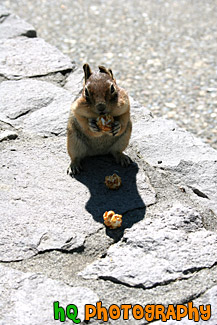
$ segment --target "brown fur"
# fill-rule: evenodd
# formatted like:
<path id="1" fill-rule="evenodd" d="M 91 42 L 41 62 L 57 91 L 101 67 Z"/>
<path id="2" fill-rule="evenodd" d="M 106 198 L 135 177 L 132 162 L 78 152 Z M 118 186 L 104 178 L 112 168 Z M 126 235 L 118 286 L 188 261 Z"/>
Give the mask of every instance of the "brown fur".
<path id="1" fill-rule="evenodd" d="M 80 161 L 87 156 L 106 154 L 111 153 L 115 158 L 117 162 L 126 167 L 130 162 L 130 158 L 122 153 L 128 144 L 130 138 L 132 126 L 130 118 L 130 105 L 128 96 L 125 90 L 117 86 L 111 70 L 101 66 L 99 68 L 99 72 L 92 72 L 88 64 L 83 65 L 85 77 L 85 81 L 81 97 L 72 104 L 67 127 L 67 147 L 69 155 L 71 159 L 71 163 L 68 169 L 70 175 L 80 172 L 81 166 Z M 109 114 L 114 117 L 114 121 L 111 132 L 101 132 L 96 124 L 96 118 L 101 114 Z"/>

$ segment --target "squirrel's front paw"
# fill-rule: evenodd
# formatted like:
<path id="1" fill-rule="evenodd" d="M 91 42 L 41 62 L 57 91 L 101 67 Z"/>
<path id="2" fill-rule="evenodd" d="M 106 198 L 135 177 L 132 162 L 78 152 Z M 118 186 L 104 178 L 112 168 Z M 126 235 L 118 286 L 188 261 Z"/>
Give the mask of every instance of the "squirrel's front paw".
<path id="1" fill-rule="evenodd" d="M 77 174 L 79 174 L 82 169 L 81 165 L 79 164 L 81 163 L 73 163 L 71 162 L 67 170 L 67 174 L 71 176 L 72 177 Z"/>
<path id="2" fill-rule="evenodd" d="M 114 152 L 116 153 L 113 153 L 113 155 L 117 163 L 119 163 L 121 166 L 126 167 L 132 162 L 131 158 L 123 153 L 118 152 Z"/>
<path id="3" fill-rule="evenodd" d="M 97 124 L 96 119 L 88 119 L 88 123 L 89 127 L 92 132 L 100 132 L 100 129 Z"/>
<path id="4" fill-rule="evenodd" d="M 119 121 L 115 121 L 112 125 L 112 130 L 111 128 L 110 134 L 111 132 L 113 136 L 117 135 L 121 129 L 121 125 Z"/>

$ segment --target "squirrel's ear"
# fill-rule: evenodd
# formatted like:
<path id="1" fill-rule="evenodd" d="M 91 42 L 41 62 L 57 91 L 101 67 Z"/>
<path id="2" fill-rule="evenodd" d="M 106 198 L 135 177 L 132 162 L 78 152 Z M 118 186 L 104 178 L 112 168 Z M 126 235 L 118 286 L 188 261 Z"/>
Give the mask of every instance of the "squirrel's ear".
<path id="1" fill-rule="evenodd" d="M 85 78 L 85 84 L 86 82 L 92 73 L 89 65 L 87 63 L 83 65 L 83 67 Z"/>
<path id="2" fill-rule="evenodd" d="M 113 79 L 114 79 L 112 70 L 110 69 L 108 70 L 112 78 Z"/>
<path id="3" fill-rule="evenodd" d="M 105 73 L 109 75 L 112 79 L 114 79 L 113 76 L 112 70 L 110 69 L 108 69 L 103 66 L 99 66 L 99 69 L 101 73 Z"/>

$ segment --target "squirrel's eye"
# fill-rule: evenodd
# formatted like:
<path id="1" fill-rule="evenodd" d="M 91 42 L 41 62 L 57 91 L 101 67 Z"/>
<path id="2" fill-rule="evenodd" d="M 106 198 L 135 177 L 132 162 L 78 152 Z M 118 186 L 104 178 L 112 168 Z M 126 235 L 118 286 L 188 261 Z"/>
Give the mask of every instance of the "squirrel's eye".
<path id="1" fill-rule="evenodd" d="M 112 83 L 111 88 L 111 93 L 112 95 L 115 91 L 115 89 Z"/>
<path id="2" fill-rule="evenodd" d="M 89 98 L 89 93 L 87 88 L 85 88 L 85 97 L 88 98 Z"/>

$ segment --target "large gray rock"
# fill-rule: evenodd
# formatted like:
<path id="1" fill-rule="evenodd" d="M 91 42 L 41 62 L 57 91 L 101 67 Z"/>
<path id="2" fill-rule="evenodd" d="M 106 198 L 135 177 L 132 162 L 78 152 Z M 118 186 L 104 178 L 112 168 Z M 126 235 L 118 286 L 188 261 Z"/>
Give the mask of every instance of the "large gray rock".
<path id="1" fill-rule="evenodd" d="M 217 234 L 206 230 L 202 226 L 202 219 L 199 213 L 188 207 L 177 205 L 161 214 L 157 215 L 152 219 L 148 218 L 135 225 L 129 230 L 127 230 L 123 238 L 123 241 L 110 247 L 106 258 L 101 259 L 86 267 L 81 275 L 86 278 L 97 278 L 108 279 L 131 286 L 138 286 L 145 289 L 169 283 L 177 279 L 186 278 L 190 276 L 195 270 L 210 267 L 216 263 L 217 259 Z"/>
<path id="2" fill-rule="evenodd" d="M 5 261 L 19 260 L 33 256 L 42 251 L 54 249 L 69 251 L 82 249 L 86 237 L 96 232 L 103 227 L 103 213 L 108 209 L 120 213 L 125 213 L 133 209 L 130 221 L 123 227 L 130 227 L 144 217 L 145 207 L 155 202 L 155 192 L 149 183 L 148 178 L 139 171 L 137 166 L 133 165 L 126 169 L 114 163 L 110 157 L 86 159 L 83 173 L 74 179 L 66 175 L 67 164 L 69 160 L 66 151 L 66 142 L 64 137 L 59 137 L 45 139 L 36 137 L 34 139 L 19 140 L 7 145 L 1 152 L 0 161 L 0 175 L 1 180 L 0 203 L 1 218 L 0 229 L 1 236 L 0 241 L 0 260 Z M 112 174 L 116 169 L 122 177 L 124 186 L 119 191 L 111 191 L 106 188 L 104 182 L 105 176 Z M 137 208 L 144 208 L 144 212 L 138 215 Z"/>
<path id="3" fill-rule="evenodd" d="M 36 37 L 36 31 L 33 26 L 29 24 L 17 16 L 13 14 L 10 15 L 3 18 L 5 19 L 0 20 L 0 39 L 5 39 L 17 37 L 19 36 Z"/>
<path id="4" fill-rule="evenodd" d="M 21 37 L 16 39 L 0 40 L 0 75 L 2 75 L 8 79 L 18 79 L 26 77 L 40 76 L 45 75 L 52 73 L 70 70 L 74 67 L 69 58 L 61 53 L 58 49 L 45 42 L 43 39 L 37 38 L 31 38 Z"/>
<path id="5" fill-rule="evenodd" d="M 21 143 L 16 143 L 16 151 L 11 150 L 7 148 L 1 152 L 1 192 L 0 191 L 1 199 L 1 219 L 0 260 L 9 261 L 27 258 L 47 249 L 61 249 L 70 251 L 77 248 L 82 247 L 86 236 L 96 231 L 100 228 L 101 224 L 95 222 L 91 216 L 85 209 L 85 203 L 88 197 L 85 186 L 76 186 L 75 179 L 74 181 L 66 175 L 67 161 L 67 156 L 65 152 L 65 140 L 61 139 L 62 143 L 57 143 L 53 139 L 49 144 L 42 141 Z"/>
<path id="6" fill-rule="evenodd" d="M 212 210 L 216 217 L 217 222 L 217 151 L 216 156 L 213 160 L 200 159 L 202 160 L 198 162 L 186 161 L 182 161 L 176 166 L 169 168 L 171 180 L 179 186 L 187 186 L 186 191 L 190 194 L 193 199 L 198 201 L 202 206 L 206 206 L 207 208 Z"/>
<path id="7" fill-rule="evenodd" d="M 29 133 L 36 133 L 44 136 L 53 134 L 57 135 L 66 133 L 66 129 L 67 121 L 71 104 L 74 99 L 70 93 L 63 89 L 45 81 L 31 80 L 25 79 L 27 80 L 11 81 L 5 81 L 0 84 L 0 105 L 1 117 L 5 120 L 10 122 L 14 127 L 18 127 L 23 129 Z"/>
<path id="8" fill-rule="evenodd" d="M 171 181 L 181 187 L 187 186 L 192 190 L 188 192 L 193 200 L 197 200 L 200 204 L 212 210 L 217 217 L 217 151 L 204 143 L 198 138 L 186 131 L 178 127 L 173 121 L 169 121 L 162 118 L 153 118 L 150 113 L 145 108 L 134 106 L 136 114 L 133 114 L 134 124 L 131 142 L 137 150 L 143 156 L 144 160 L 153 166 L 169 171 Z"/>
<path id="9" fill-rule="evenodd" d="M 196 163 L 207 160 L 208 161 L 215 161 L 217 158 L 216 150 L 211 148 L 209 145 L 203 143 L 201 139 L 197 138 L 192 134 L 178 127 L 175 122 L 161 118 L 155 118 L 151 117 L 149 112 L 140 107 L 141 115 L 136 116 L 137 121 L 134 125 L 131 141 L 135 144 L 148 163 L 154 166 L 158 166 L 164 168 L 177 166 L 182 160 Z M 137 131 L 141 129 L 141 133 Z"/>
<path id="10" fill-rule="evenodd" d="M 40 274 L 29 273 L 25 273 L 0 265 L 0 286 L 1 296 L 0 301 L 1 311 L 5 311 L 0 314 L 0 324 L 2 325 L 6 324 L 23 325 L 30 324 L 34 325 L 45 324 L 56 324 L 58 320 L 54 320 L 53 302 L 59 301 L 59 305 L 65 309 L 67 305 L 72 304 L 76 305 L 78 309 L 78 317 L 82 322 L 84 319 L 84 308 L 85 304 L 96 304 L 98 297 L 93 291 L 85 287 L 70 286 L 62 282 L 61 282 L 47 278 Z M 72 320 L 66 318 L 66 324 L 72 324 Z"/>

